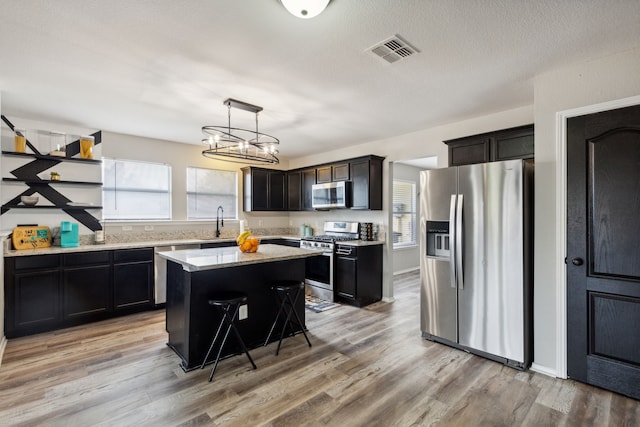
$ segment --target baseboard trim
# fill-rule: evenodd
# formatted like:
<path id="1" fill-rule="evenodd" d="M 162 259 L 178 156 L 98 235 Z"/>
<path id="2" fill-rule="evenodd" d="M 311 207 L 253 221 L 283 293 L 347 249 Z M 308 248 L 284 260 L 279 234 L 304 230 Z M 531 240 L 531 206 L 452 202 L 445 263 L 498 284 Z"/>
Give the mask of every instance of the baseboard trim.
<path id="1" fill-rule="evenodd" d="M 395 298 L 391 297 L 383 297 L 382 300 L 382 302 L 389 303 L 391 303 L 395 301 Z"/>
<path id="2" fill-rule="evenodd" d="M 8 341 L 4 335 L 0 338 L 0 368 L 2 364 L 2 361 L 5 349 Z"/>
<path id="3" fill-rule="evenodd" d="M 537 363 L 532 363 L 530 370 L 534 371 L 534 372 L 543 374 L 554 378 L 558 378 L 556 370 L 551 368 L 536 364 Z"/>
<path id="4" fill-rule="evenodd" d="M 394 271 L 393 275 L 395 276 L 398 275 L 406 273 L 414 272 L 415 271 L 419 271 L 419 267 L 413 267 L 415 268 L 411 268 L 398 271 Z"/>

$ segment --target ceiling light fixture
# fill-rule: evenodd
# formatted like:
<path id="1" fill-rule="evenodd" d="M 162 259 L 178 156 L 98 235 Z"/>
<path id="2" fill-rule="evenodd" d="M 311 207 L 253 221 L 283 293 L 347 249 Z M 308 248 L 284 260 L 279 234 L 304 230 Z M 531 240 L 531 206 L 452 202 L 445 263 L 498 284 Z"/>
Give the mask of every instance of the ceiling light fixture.
<path id="1" fill-rule="evenodd" d="M 282 3 L 287 10 L 296 17 L 306 19 L 312 18 L 322 13 L 327 6 L 330 0 L 281 0 Z"/>
<path id="2" fill-rule="evenodd" d="M 210 147 L 202 152 L 203 156 L 210 158 L 226 161 L 240 163 L 257 162 L 278 164 L 279 160 L 276 156 L 278 152 L 279 140 L 273 136 L 258 132 L 258 114 L 264 108 L 229 98 L 222 102 L 228 107 L 228 126 L 202 126 L 202 132 L 204 136 L 202 142 Z M 255 113 L 255 130 L 231 127 L 231 111 L 232 107 Z"/>

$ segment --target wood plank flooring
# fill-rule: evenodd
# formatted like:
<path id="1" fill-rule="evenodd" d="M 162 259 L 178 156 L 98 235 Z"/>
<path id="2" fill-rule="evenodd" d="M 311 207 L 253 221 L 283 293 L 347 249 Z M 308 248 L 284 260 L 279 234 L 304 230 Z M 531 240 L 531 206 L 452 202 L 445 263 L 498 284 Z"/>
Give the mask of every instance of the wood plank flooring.
<path id="1" fill-rule="evenodd" d="M 520 372 L 497 363 L 422 339 L 419 328 L 419 280 L 417 272 L 395 277 L 395 302 L 375 304 L 363 309 L 343 306 L 321 313 L 305 312 L 313 346 L 309 348 L 301 335 L 285 340 L 279 356 L 274 355 L 276 343 L 250 352 L 259 369 L 252 370 L 245 356 L 232 357 L 221 362 L 212 383 L 207 382 L 209 369 L 184 373 L 178 366 L 178 357 L 167 347 L 163 311 L 149 312 L 79 327 L 9 341 L 0 371 L 0 425 L 89 426 L 398 426 L 635 426 L 640 425 L 640 402 L 574 381 L 554 379 L 534 372 Z"/>

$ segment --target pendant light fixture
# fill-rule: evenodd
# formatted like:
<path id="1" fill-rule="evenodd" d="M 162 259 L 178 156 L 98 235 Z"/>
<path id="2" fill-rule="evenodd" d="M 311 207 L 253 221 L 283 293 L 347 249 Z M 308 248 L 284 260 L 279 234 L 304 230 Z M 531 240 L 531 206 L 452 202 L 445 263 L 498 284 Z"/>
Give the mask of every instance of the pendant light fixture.
<path id="1" fill-rule="evenodd" d="M 278 152 L 279 140 L 273 136 L 258 132 L 258 114 L 264 108 L 229 98 L 222 103 L 228 107 L 228 121 L 227 126 L 219 125 L 202 126 L 202 132 L 204 136 L 202 142 L 210 146 L 201 153 L 206 157 L 230 162 L 243 163 L 257 162 L 278 164 L 279 160 L 276 155 Z M 255 113 L 255 130 L 231 127 L 231 107 Z"/>
<path id="2" fill-rule="evenodd" d="M 330 0 L 281 0 L 282 3 L 287 10 L 296 17 L 306 19 L 312 18 L 322 13 L 327 6 Z"/>

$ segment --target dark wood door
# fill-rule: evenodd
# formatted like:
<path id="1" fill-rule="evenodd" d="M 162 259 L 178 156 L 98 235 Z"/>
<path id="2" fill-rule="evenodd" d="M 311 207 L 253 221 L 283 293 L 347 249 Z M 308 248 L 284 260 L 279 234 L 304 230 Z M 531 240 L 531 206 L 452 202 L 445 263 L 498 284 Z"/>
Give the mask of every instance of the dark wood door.
<path id="1" fill-rule="evenodd" d="M 251 178 L 252 182 L 251 187 L 251 206 L 250 210 L 259 211 L 265 211 L 269 210 L 269 171 L 260 169 L 251 169 Z"/>
<path id="2" fill-rule="evenodd" d="M 302 172 L 302 203 L 301 210 L 313 211 L 314 209 L 312 205 L 312 187 L 316 182 L 316 169 L 310 169 Z"/>
<path id="3" fill-rule="evenodd" d="M 269 204 L 268 209 L 274 211 L 274 210 L 281 211 L 286 210 L 286 174 L 282 171 L 271 171 L 269 174 Z"/>
<path id="4" fill-rule="evenodd" d="M 302 202 L 302 191 L 301 184 L 302 186 L 301 174 L 300 170 L 295 172 L 287 172 L 287 211 L 297 211 L 301 210 Z"/>
<path id="5" fill-rule="evenodd" d="M 567 151 L 567 244 L 568 376 L 574 379 L 640 399 L 640 302 L 640 105 L 572 118 L 567 121 L 568 142 Z"/>
<path id="6" fill-rule="evenodd" d="M 357 258 L 341 257 L 339 256 L 335 258 L 336 267 L 335 284 L 335 289 L 338 294 L 349 298 L 356 298 L 357 269 L 356 271 L 357 263 Z"/>
<path id="7" fill-rule="evenodd" d="M 152 304 L 152 285 L 153 287 L 152 278 L 153 266 L 152 262 L 139 262 L 141 263 L 121 264 L 115 264 L 113 268 L 114 280 L 114 306 L 115 310 L 127 309 L 136 306 L 147 306 Z"/>

